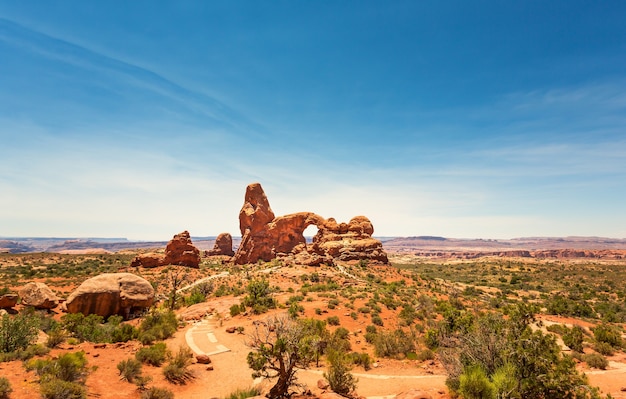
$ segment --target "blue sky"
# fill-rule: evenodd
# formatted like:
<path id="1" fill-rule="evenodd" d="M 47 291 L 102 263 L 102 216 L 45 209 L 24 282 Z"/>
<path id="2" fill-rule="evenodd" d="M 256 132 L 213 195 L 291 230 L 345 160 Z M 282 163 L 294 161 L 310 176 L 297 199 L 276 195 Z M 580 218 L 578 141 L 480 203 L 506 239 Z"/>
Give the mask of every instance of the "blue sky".
<path id="1" fill-rule="evenodd" d="M 626 238 L 626 1 L 552 1 L 261 1 L 40 1 L 18 2 L 0 1 L 0 236 L 106 236 L 164 240 L 187 228 L 195 237 L 228 231 L 238 236 L 238 215 L 247 183 L 261 182 L 277 215 L 308 210 L 343 222 L 363 213 L 373 221 L 377 235 L 435 235 L 471 238 L 586 235 Z"/>

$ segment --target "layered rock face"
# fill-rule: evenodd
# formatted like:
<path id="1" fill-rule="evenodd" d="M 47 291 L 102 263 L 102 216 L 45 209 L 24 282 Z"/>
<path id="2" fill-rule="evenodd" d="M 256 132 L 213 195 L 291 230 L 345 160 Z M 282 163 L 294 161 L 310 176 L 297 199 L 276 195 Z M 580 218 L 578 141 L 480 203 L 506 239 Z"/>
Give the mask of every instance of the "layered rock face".
<path id="1" fill-rule="evenodd" d="M 38 282 L 32 282 L 27 284 L 19 290 L 19 295 L 22 301 L 22 304 L 26 306 L 31 306 L 38 309 L 53 309 L 58 305 L 59 299 L 46 284 Z"/>
<path id="2" fill-rule="evenodd" d="M 127 319 L 131 313 L 151 306 L 154 300 L 154 289 L 148 281 L 136 275 L 129 273 L 109 273 L 96 276 L 85 281 L 68 297 L 66 304 L 67 313 L 82 313 L 86 316 L 90 314 L 96 314 L 106 318 L 112 315 L 120 315 Z"/>
<path id="3" fill-rule="evenodd" d="M 233 256 L 234 252 L 232 248 L 233 246 L 232 236 L 228 233 L 222 233 L 217 236 L 213 249 L 206 252 L 207 256 L 216 256 L 220 255 L 227 256 Z"/>
<path id="4" fill-rule="evenodd" d="M 175 235 L 168 243 L 166 247 L 165 254 L 150 253 L 137 256 L 131 263 L 131 267 L 142 267 L 149 268 L 166 265 L 180 265 L 189 267 L 198 268 L 201 260 L 200 251 L 192 243 L 190 235 L 188 231 L 183 232 Z"/>
<path id="5" fill-rule="evenodd" d="M 348 223 L 338 223 L 332 218 L 326 219 L 312 212 L 302 212 L 276 217 L 271 209 L 269 202 L 260 184 L 255 182 L 247 187 L 244 204 L 239 215 L 242 241 L 233 259 L 234 263 L 239 264 L 253 263 L 259 260 L 268 261 L 277 257 L 293 255 L 298 263 L 313 265 L 324 263 L 331 263 L 335 260 L 348 261 L 362 259 L 387 264 L 388 259 L 380 241 L 373 238 L 373 224 L 364 216 L 356 216 Z M 304 230 L 311 225 L 317 226 L 318 231 L 311 244 L 307 244 L 303 234 Z"/>

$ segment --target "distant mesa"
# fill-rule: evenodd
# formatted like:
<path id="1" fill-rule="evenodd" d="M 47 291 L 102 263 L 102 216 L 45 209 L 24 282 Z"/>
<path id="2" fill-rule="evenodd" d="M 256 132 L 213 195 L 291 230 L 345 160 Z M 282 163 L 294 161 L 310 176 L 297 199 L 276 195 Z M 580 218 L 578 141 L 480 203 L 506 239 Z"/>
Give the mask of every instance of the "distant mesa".
<path id="1" fill-rule="evenodd" d="M 135 257 L 131 263 L 132 267 L 140 267 L 150 268 L 167 265 L 177 265 L 195 268 L 199 268 L 200 261 L 201 261 L 199 249 L 194 246 L 188 231 L 174 235 L 173 239 L 169 241 L 166 247 L 165 254 L 152 253 L 144 254 Z"/>
<path id="2" fill-rule="evenodd" d="M 366 216 L 357 216 L 351 219 L 349 223 L 338 223 L 332 218 L 326 219 L 312 212 L 302 212 L 276 217 L 260 184 L 254 183 L 247 186 L 245 197 L 239 216 L 242 241 L 233 259 L 234 264 L 254 263 L 260 260 L 267 261 L 278 258 L 290 259 L 297 263 L 316 265 L 324 263 L 332 263 L 337 260 L 342 261 L 365 260 L 388 265 L 388 258 L 380 241 L 371 237 L 375 228 Z M 315 225 L 319 230 L 308 245 L 302 233 L 309 225 Z"/>

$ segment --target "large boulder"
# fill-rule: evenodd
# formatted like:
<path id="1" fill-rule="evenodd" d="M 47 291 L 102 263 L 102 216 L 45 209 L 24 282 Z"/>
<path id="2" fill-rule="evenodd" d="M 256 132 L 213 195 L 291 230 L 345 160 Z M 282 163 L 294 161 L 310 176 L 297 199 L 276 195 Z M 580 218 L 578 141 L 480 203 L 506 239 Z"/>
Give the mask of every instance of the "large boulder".
<path id="1" fill-rule="evenodd" d="M 10 294 L 5 294 L 1 296 L 0 297 L 0 309 L 12 308 L 13 307 L 17 304 L 18 298 L 19 298 L 17 294 L 13 294 L 9 293 Z"/>
<path id="2" fill-rule="evenodd" d="M 199 249 L 193 245 L 190 235 L 188 231 L 185 231 L 174 236 L 172 240 L 170 240 L 166 247 L 165 253 L 164 264 L 169 265 L 181 265 L 195 268 L 199 268 L 199 264 L 201 260 Z"/>
<path id="3" fill-rule="evenodd" d="M 21 303 L 26 306 L 31 306 L 38 309 L 52 309 L 58 306 L 59 302 L 59 298 L 54 293 L 46 284 L 38 282 L 32 282 L 27 284 L 19 290 L 19 295 L 21 298 Z"/>
<path id="4" fill-rule="evenodd" d="M 366 260 L 388 265 L 388 259 L 381 242 L 371 236 L 375 230 L 370 220 L 364 216 L 356 216 L 348 223 L 337 223 L 334 218 L 325 219 L 321 216 L 311 212 L 302 212 L 275 217 L 260 183 L 252 183 L 247 188 L 243 206 L 239 214 L 242 241 L 232 261 L 237 264 L 255 263 L 259 260 L 268 261 L 277 257 L 295 255 L 294 260 L 302 259 L 311 265 L 326 262 L 330 259 L 343 261 Z M 307 243 L 303 233 L 309 225 L 316 225 L 318 231 L 311 243 Z"/>
<path id="5" fill-rule="evenodd" d="M 214 246 L 212 250 L 207 251 L 207 256 L 216 256 L 220 255 L 227 256 L 233 256 L 234 252 L 232 248 L 233 247 L 233 243 L 231 234 L 227 233 L 222 233 L 217 236 Z"/>
<path id="6" fill-rule="evenodd" d="M 132 313 L 150 307 L 153 303 L 155 294 L 152 285 L 146 280 L 139 276 L 129 273 L 109 273 L 96 276 L 85 281 L 67 298 L 66 307 L 68 313 L 81 313 L 85 315 L 96 314 L 106 318 L 112 315 L 120 315 L 128 319 Z"/>
<path id="7" fill-rule="evenodd" d="M 396 395 L 395 399 L 432 399 L 432 395 L 422 390 L 416 389 L 412 389 L 410 390 Z"/>
<path id="8" fill-rule="evenodd" d="M 165 250 L 165 254 L 152 253 L 142 254 L 135 257 L 131 263 L 131 267 L 138 267 L 153 268 L 158 266 L 171 265 L 177 265 L 198 268 L 201 260 L 199 249 L 193 245 L 190 235 L 188 231 L 183 232 L 175 235 L 168 243 Z"/>

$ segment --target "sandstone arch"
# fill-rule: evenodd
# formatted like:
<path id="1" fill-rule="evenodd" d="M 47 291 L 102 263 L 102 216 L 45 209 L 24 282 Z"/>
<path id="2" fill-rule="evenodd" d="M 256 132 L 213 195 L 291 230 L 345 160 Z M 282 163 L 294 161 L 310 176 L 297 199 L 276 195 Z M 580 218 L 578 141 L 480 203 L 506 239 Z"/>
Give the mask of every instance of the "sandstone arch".
<path id="1" fill-rule="evenodd" d="M 388 263 L 387 256 L 382 247 L 382 242 L 371 237 L 374 231 L 372 224 L 366 216 L 356 216 L 347 223 L 338 223 L 332 218 L 326 219 L 312 212 L 302 212 L 276 217 L 260 184 L 255 182 L 247 187 L 243 206 L 240 212 L 240 225 L 242 241 L 233 259 L 236 264 L 254 263 L 260 260 L 267 261 L 287 255 L 300 255 L 301 260 L 309 264 L 318 264 L 335 260 L 355 260 L 364 259 L 386 264 Z M 312 242 L 307 246 L 303 233 L 309 225 L 314 225 L 319 229 Z"/>

